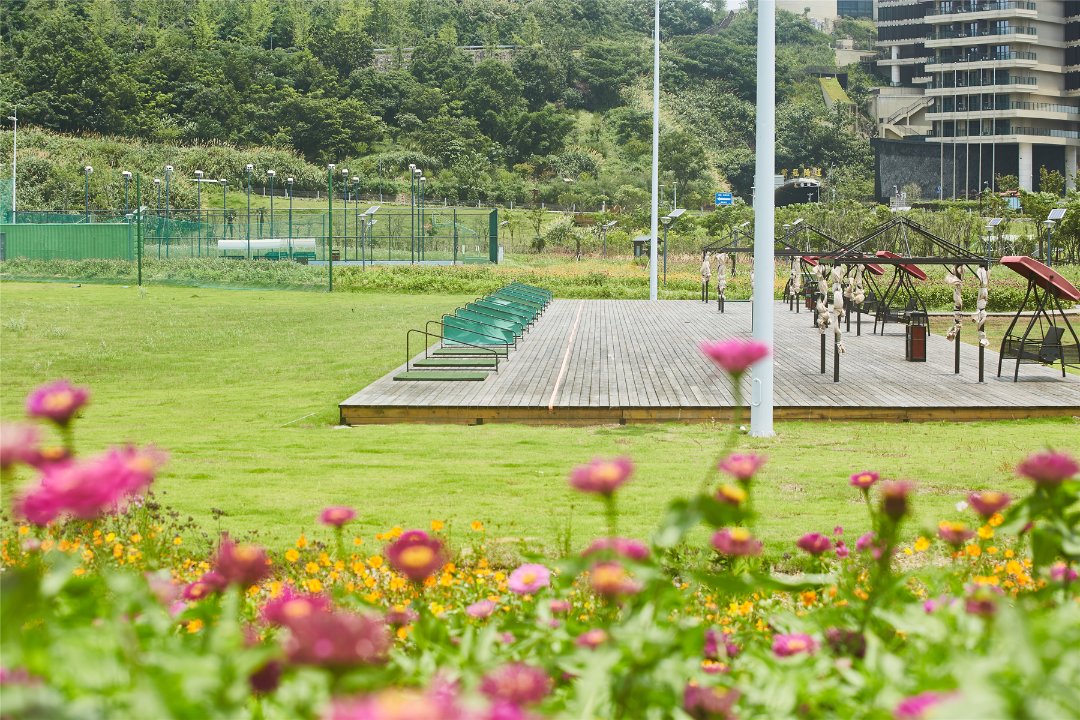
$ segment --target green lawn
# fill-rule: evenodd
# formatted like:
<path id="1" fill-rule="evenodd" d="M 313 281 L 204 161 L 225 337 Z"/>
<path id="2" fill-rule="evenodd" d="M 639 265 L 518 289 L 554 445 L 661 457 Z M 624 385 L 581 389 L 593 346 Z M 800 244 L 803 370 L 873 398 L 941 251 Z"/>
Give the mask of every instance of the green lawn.
<path id="1" fill-rule="evenodd" d="M 21 416 L 24 393 L 41 381 L 62 376 L 92 387 L 94 398 L 78 428 L 79 446 L 88 452 L 118 442 L 155 443 L 171 452 L 171 462 L 157 485 L 167 502 L 211 529 L 257 530 L 264 541 L 281 544 L 314 527 L 314 517 L 325 504 L 350 504 L 359 509 L 366 536 L 394 525 L 426 527 L 431 519 L 447 520 L 460 536 L 473 519 L 483 520 L 496 537 L 524 537 L 549 547 L 570 527 L 576 546 L 601 529 L 597 504 L 568 490 L 565 480 L 568 469 L 597 455 L 630 454 L 639 465 L 635 480 L 621 495 L 624 533 L 646 536 L 669 498 L 694 490 L 718 447 L 724 428 L 713 424 L 571 428 L 504 425 L 336 428 L 336 403 L 404 361 L 404 331 L 457 305 L 464 297 L 212 290 L 197 288 L 89 286 L 0 283 L 0 413 L 6 420 Z M 920 521 L 930 527 L 971 489 L 984 487 L 1023 488 L 1010 469 L 1022 454 L 1048 445 L 1076 448 L 1080 422 L 1072 420 L 973 424 L 780 424 L 776 439 L 747 439 L 743 445 L 768 454 L 770 461 L 760 480 L 757 502 L 764 515 L 759 530 L 777 553 L 801 533 L 844 525 L 850 533 L 866 529 L 857 495 L 846 486 L 848 473 L 865 468 L 920 482 Z M 226 513 L 220 523 L 212 518 L 214 507 Z M 14 488 L 3 488 L 5 505 Z"/>

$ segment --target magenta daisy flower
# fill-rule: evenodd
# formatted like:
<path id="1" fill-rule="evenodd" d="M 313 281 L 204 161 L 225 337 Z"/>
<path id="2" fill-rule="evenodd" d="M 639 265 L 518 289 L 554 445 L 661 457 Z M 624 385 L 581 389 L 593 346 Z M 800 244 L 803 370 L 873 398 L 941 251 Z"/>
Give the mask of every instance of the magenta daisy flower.
<path id="1" fill-rule="evenodd" d="M 770 349 L 767 344 L 753 340 L 733 339 L 711 342 L 704 342 L 699 345 L 702 352 L 727 373 L 733 376 L 739 376 L 755 363 L 767 357 L 770 353 Z"/>
<path id="2" fill-rule="evenodd" d="M 522 564 L 512 572 L 507 580 L 508 588 L 513 592 L 520 595 L 533 594 L 539 590 L 549 586 L 551 574 L 550 570 L 542 564 Z"/>
<path id="3" fill-rule="evenodd" d="M 89 392 L 88 388 L 73 386 L 66 378 L 39 387 L 29 394 L 26 401 L 26 411 L 29 416 L 48 419 L 63 427 L 67 426 L 74 416 L 89 401 Z"/>
<path id="4" fill-rule="evenodd" d="M 595 459 L 587 465 L 578 466 L 571 471 L 569 482 L 572 487 L 581 491 L 609 497 L 624 484 L 628 481 L 633 471 L 633 463 L 627 458 L 618 458 L 611 460 Z"/>
<path id="5" fill-rule="evenodd" d="M 1047 488 L 1056 487 L 1077 474 L 1080 470 L 1076 460 L 1067 454 L 1050 451 L 1031 454 L 1016 467 L 1018 474 L 1031 480 L 1038 486 Z"/>
<path id="6" fill-rule="evenodd" d="M 326 525 L 334 527 L 340 527 L 352 520 L 356 517 L 356 511 L 350 507 L 344 506 L 331 506 L 324 509 L 321 513 L 319 518 L 320 522 Z"/>
<path id="7" fill-rule="evenodd" d="M 385 554 L 392 567 L 398 572 L 415 582 L 422 582 L 445 564 L 446 554 L 443 542 L 420 530 L 409 530 L 385 548 Z"/>

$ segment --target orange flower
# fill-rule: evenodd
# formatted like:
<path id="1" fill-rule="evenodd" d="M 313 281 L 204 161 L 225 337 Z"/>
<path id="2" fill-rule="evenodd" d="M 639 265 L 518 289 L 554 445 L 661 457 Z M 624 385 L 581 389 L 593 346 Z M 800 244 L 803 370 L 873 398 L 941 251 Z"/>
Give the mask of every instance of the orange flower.
<path id="1" fill-rule="evenodd" d="M 439 532 L 443 530 L 445 526 L 445 522 L 438 520 L 431 520 L 431 530 L 434 532 Z"/>
<path id="2" fill-rule="evenodd" d="M 475 532 L 484 532 L 484 527 L 483 523 L 475 519 L 470 525 L 471 529 Z"/>

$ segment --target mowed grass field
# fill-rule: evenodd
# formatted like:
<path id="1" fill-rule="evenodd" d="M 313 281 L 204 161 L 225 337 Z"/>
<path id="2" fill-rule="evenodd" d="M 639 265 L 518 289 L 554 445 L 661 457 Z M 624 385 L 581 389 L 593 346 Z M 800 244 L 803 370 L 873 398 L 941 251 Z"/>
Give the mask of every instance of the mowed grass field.
<path id="1" fill-rule="evenodd" d="M 572 466 L 597 456 L 630 455 L 638 466 L 634 481 L 620 495 L 623 533 L 647 538 L 671 498 L 695 491 L 727 428 L 710 424 L 572 428 L 501 425 L 336 427 L 338 402 L 404 361 L 405 331 L 456 306 L 466 297 L 249 291 L 0 283 L 0 414 L 6 420 L 21 417 L 24 394 L 40 382 L 63 376 L 92 388 L 93 399 L 76 428 L 80 451 L 97 451 L 115 442 L 154 443 L 170 452 L 170 462 L 155 487 L 164 503 L 194 517 L 207 531 L 257 532 L 262 541 L 281 548 L 303 532 L 317 533 L 315 516 L 327 504 L 348 504 L 360 510 L 356 533 L 368 536 L 394 526 L 426 528 L 432 519 L 445 521 L 460 540 L 473 520 L 483 521 L 490 537 L 524 538 L 527 546 L 560 547 L 568 532 L 575 548 L 602 531 L 600 505 L 568 489 L 565 477 Z M 1026 453 L 1044 447 L 1080 450 L 1080 420 L 1072 419 L 1010 422 L 903 424 L 779 423 L 775 439 L 744 439 L 740 447 L 767 454 L 770 459 L 757 484 L 758 530 L 774 556 L 786 552 L 801 533 L 844 525 L 848 534 L 868 529 L 857 493 L 846 485 L 850 472 L 867 469 L 918 482 L 917 521 L 928 530 L 973 488 L 1024 489 L 1011 468 Z M 16 489 L 10 482 L 2 489 L 5 508 Z"/>

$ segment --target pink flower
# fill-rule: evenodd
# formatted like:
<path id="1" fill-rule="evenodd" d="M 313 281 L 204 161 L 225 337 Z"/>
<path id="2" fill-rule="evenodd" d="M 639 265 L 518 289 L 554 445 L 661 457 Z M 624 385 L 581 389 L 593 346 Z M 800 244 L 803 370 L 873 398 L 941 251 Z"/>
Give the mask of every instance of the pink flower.
<path id="1" fill-rule="evenodd" d="M 519 662 L 505 665 L 486 674 L 481 681 L 480 692 L 492 700 L 501 700 L 519 706 L 525 706 L 538 703 L 550 693 L 552 684 L 547 672 L 537 667 Z"/>
<path id="2" fill-rule="evenodd" d="M 649 548 L 643 543 L 633 539 L 618 537 L 598 538 L 582 553 L 583 558 L 594 554 L 604 552 L 610 552 L 627 559 L 637 561 L 645 561 L 649 555 Z"/>
<path id="3" fill-rule="evenodd" d="M 36 427 L 29 425 L 13 423 L 0 423 L 0 470 L 6 470 L 16 464 L 32 464 L 39 457 L 40 430 Z"/>
<path id="4" fill-rule="evenodd" d="M 357 517 L 354 509 L 344 506 L 331 506 L 324 509 L 321 513 L 319 518 L 320 522 L 326 525 L 334 527 L 340 527 Z"/>
<path id="5" fill-rule="evenodd" d="M 796 543 L 797 547 L 812 555 L 817 556 L 822 554 L 832 549 L 833 545 L 829 538 L 819 533 L 809 533 L 801 537 Z"/>
<path id="6" fill-rule="evenodd" d="M 897 522 L 909 512 L 909 496 L 914 489 L 914 484 L 904 481 L 893 481 L 881 484 L 882 508 L 885 515 Z"/>
<path id="7" fill-rule="evenodd" d="M 970 530 L 964 523 L 960 522 L 940 521 L 938 529 L 938 536 L 944 541 L 955 548 L 959 548 L 975 535 L 974 531 Z"/>
<path id="8" fill-rule="evenodd" d="M 285 647 L 286 655 L 291 663 L 299 665 L 311 665 L 344 668 L 358 665 L 379 664 L 385 662 L 391 643 L 386 624 L 382 619 L 369 615 L 333 610 L 317 610 L 308 614 L 285 618 L 289 632 Z"/>
<path id="9" fill-rule="evenodd" d="M 992 491 L 986 491 L 979 493 L 971 493 L 968 498 L 969 504 L 976 513 L 985 518 L 989 518 L 1009 505 L 1011 499 L 1009 495 L 1000 492 Z"/>
<path id="10" fill-rule="evenodd" d="M 1071 478 L 1080 472 L 1080 467 L 1074 459 L 1067 454 L 1050 451 L 1031 454 L 1017 466 L 1017 473 L 1035 482 L 1037 486 L 1050 488 L 1059 486 L 1062 482 Z"/>
<path id="11" fill-rule="evenodd" d="M 419 618 L 419 614 L 410 607 L 406 606 L 397 605 L 387 610 L 384 617 L 386 623 L 392 627 L 403 627 L 412 624 Z"/>
<path id="12" fill-rule="evenodd" d="M 872 532 L 867 532 L 859 537 L 856 542 L 856 550 L 859 552 L 863 552 L 870 548 L 874 545 L 876 538 L 875 534 Z"/>
<path id="13" fill-rule="evenodd" d="M 842 559 L 846 558 L 851 554 L 848 548 L 842 540 L 837 540 L 835 547 L 835 551 L 838 558 Z"/>
<path id="14" fill-rule="evenodd" d="M 581 491 L 599 494 L 608 498 L 619 488 L 628 481 L 633 471 L 632 462 L 627 458 L 617 458 L 613 460 L 595 459 L 587 465 L 578 466 L 571 471 L 569 482 L 571 486 Z"/>
<path id="15" fill-rule="evenodd" d="M 816 641 L 810 636 L 806 634 L 797 633 L 793 634 L 779 634 L 775 636 L 772 647 L 773 653 L 779 657 L 787 657 L 801 653 L 812 654 L 815 652 L 818 646 Z"/>
<path id="16" fill-rule="evenodd" d="M 24 668 L 9 668 L 0 666 L 0 686 L 9 686 L 14 685 L 27 686 L 40 685 L 41 679 L 33 676 Z"/>
<path id="17" fill-rule="evenodd" d="M 26 401 L 26 409 L 28 416 L 49 419 L 62 427 L 66 427 L 75 414 L 86 404 L 89 398 L 89 392 L 88 388 L 72 386 L 65 378 L 39 387 L 30 393 Z"/>
<path id="18" fill-rule="evenodd" d="M 723 529 L 714 534 L 711 541 L 713 546 L 718 552 L 730 556 L 750 556 L 759 555 L 762 549 L 762 543 L 752 537 L 749 531 L 744 528 L 738 527 Z"/>
<path id="19" fill-rule="evenodd" d="M 608 640 L 608 634 L 602 628 L 593 628 L 578 636 L 575 640 L 575 644 L 580 647 L 591 649 L 595 649 Z"/>
<path id="20" fill-rule="evenodd" d="M 1003 592 L 1000 588 L 986 585 L 979 585 L 970 589 L 965 601 L 965 611 L 969 614 L 984 617 L 991 617 L 996 614 L 998 607 L 998 598 Z"/>
<path id="21" fill-rule="evenodd" d="M 1064 562 L 1058 561 L 1051 566 L 1049 573 L 1052 580 L 1056 582 L 1072 582 L 1077 580 L 1078 576 L 1078 572 Z"/>
<path id="22" fill-rule="evenodd" d="M 550 600 L 549 609 L 552 614 L 567 614 L 572 608 L 571 602 L 560 599 Z"/>
<path id="23" fill-rule="evenodd" d="M 490 617 L 496 609 L 496 604 L 490 600 L 481 600 L 466 607 L 466 613 L 471 617 L 479 619 Z"/>
<path id="24" fill-rule="evenodd" d="M 208 571 L 202 575 L 199 579 L 189 584 L 183 589 L 182 596 L 184 600 L 199 600 L 213 594 L 221 592 L 229 584 L 226 580 L 220 573 L 213 571 Z"/>
<path id="25" fill-rule="evenodd" d="M 755 363 L 769 356 L 770 350 L 769 345 L 756 341 L 733 338 L 727 340 L 711 342 L 704 342 L 699 346 L 702 352 L 726 372 L 731 375 L 738 376 Z"/>
<path id="26" fill-rule="evenodd" d="M 415 582 L 422 582 L 437 571 L 446 561 L 446 554 L 442 541 L 420 530 L 408 530 L 386 548 L 386 557 L 395 570 Z"/>
<path id="27" fill-rule="evenodd" d="M 328 597 L 321 595 L 310 595 L 296 593 L 290 586 L 285 586 L 281 595 L 266 602 L 261 609 L 261 617 L 267 624 L 287 626 L 292 620 L 310 615 L 315 612 L 330 610 L 331 602 Z"/>
<path id="28" fill-rule="evenodd" d="M 29 521 L 38 525 L 45 525 L 64 513 L 82 519 L 92 519 L 104 513 L 118 510 L 126 501 L 142 493 L 152 481 L 156 472 L 164 462 L 164 454 L 152 448 L 138 449 L 129 448 L 112 449 L 101 455 L 85 461 L 59 463 L 46 466 L 37 485 L 23 494 L 16 502 L 16 510 Z"/>
<path id="29" fill-rule="evenodd" d="M 715 686 L 703 687 L 696 682 L 692 681 L 685 686 L 682 705 L 684 711 L 696 720 L 734 720 L 733 706 L 738 701 L 740 694 L 738 690 Z"/>
<path id="30" fill-rule="evenodd" d="M 392 688 L 370 695 L 349 699 L 340 698 L 333 700 L 325 715 L 323 720 L 463 720 L 466 716 L 464 712 L 457 704 L 454 696 L 429 690 L 425 692 Z"/>
<path id="31" fill-rule="evenodd" d="M 741 454 L 735 452 L 720 462 L 719 469 L 731 475 L 740 481 L 745 482 L 751 480 L 760 468 L 765 464 L 766 457 L 751 453 Z"/>
<path id="32" fill-rule="evenodd" d="M 865 491 L 878 482 L 880 477 L 879 473 L 872 471 L 863 471 L 863 472 L 852 474 L 849 481 L 850 485 Z"/>
<path id="33" fill-rule="evenodd" d="M 727 505 L 738 506 L 745 502 L 747 498 L 747 492 L 736 485 L 724 484 L 717 491 L 715 495 L 716 500 Z"/>
<path id="34" fill-rule="evenodd" d="M 263 695 L 268 694 L 276 690 L 279 685 L 283 667 L 282 661 L 277 659 L 273 659 L 268 661 L 255 671 L 249 677 L 249 684 L 253 692 L 257 695 Z"/>
<path id="35" fill-rule="evenodd" d="M 513 570 L 508 579 L 508 588 L 513 592 L 520 595 L 534 594 L 538 590 L 549 586 L 551 573 L 547 567 L 539 564 L 524 564 Z"/>
<path id="36" fill-rule="evenodd" d="M 641 583 L 633 579 L 621 563 L 613 561 L 594 563 L 589 572 L 589 580 L 592 590 L 599 595 L 612 598 L 635 594 L 642 589 Z"/>
<path id="37" fill-rule="evenodd" d="M 213 563 L 214 570 L 218 572 L 225 580 L 227 584 L 235 584 L 245 588 L 256 584 L 270 574 L 270 561 L 264 548 L 250 544 L 238 544 L 232 541 L 227 534 L 222 536 L 221 542 Z"/>
<path id="38" fill-rule="evenodd" d="M 867 646 L 865 636 L 859 631 L 833 627 L 828 629 L 825 634 L 826 642 L 834 654 L 841 656 L 850 656 L 861 658 L 865 656 Z"/>
<path id="39" fill-rule="evenodd" d="M 925 720 L 929 711 L 936 705 L 944 701 L 948 701 L 955 697 L 956 693 L 947 693 L 928 691 L 905 699 L 897 705 L 893 712 L 895 720 Z"/>

